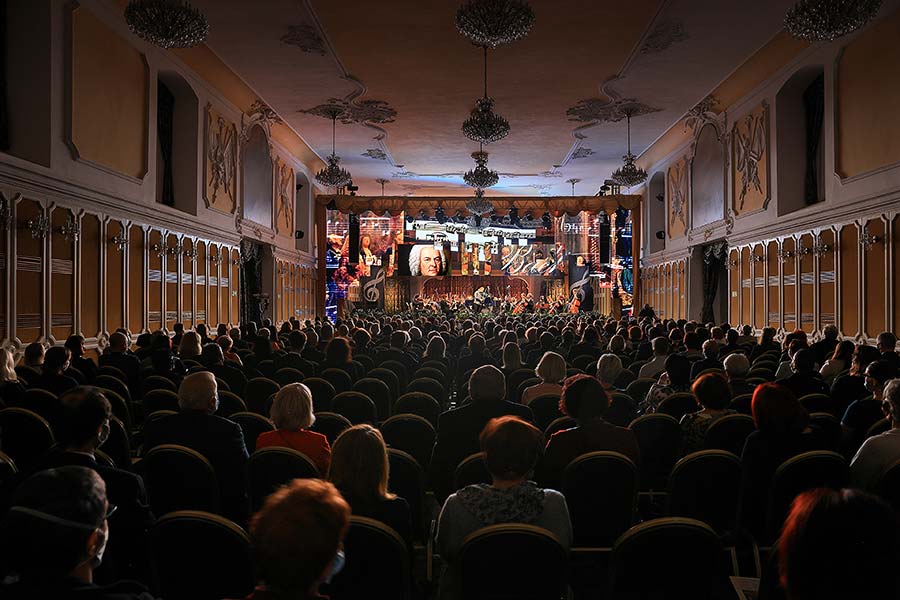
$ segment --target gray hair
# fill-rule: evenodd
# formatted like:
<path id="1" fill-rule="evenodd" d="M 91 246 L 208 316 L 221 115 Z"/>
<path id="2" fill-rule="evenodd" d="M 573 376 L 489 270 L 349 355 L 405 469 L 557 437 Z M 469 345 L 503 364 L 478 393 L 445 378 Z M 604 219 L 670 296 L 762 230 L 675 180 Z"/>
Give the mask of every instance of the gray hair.
<path id="1" fill-rule="evenodd" d="M 713 339 L 709 339 L 704 342 L 702 348 L 703 355 L 707 358 L 717 358 L 719 351 L 719 345 L 717 341 Z"/>
<path id="2" fill-rule="evenodd" d="M 410 247 L 409 260 L 409 270 L 411 276 L 417 276 L 421 275 L 419 266 L 420 264 L 420 256 L 423 248 L 434 247 L 423 244 L 417 244 Z M 439 247 L 435 247 L 441 258 L 443 272 L 447 263 L 444 254 L 443 246 Z"/>
<path id="3" fill-rule="evenodd" d="M 883 394 L 884 401 L 889 403 L 890 407 L 890 415 L 892 420 L 896 423 L 900 423 L 900 379 L 895 378 L 888 381 L 884 387 Z"/>
<path id="4" fill-rule="evenodd" d="M 292 430 L 305 429 L 311 426 L 316 421 L 313 412 L 312 394 L 310 389 L 302 383 L 292 383 L 283 387 L 275 394 L 270 411 L 271 418 L 278 429 Z"/>
<path id="5" fill-rule="evenodd" d="M 597 362 L 597 377 L 601 382 L 609 385 L 613 385 L 624 369 L 620 358 L 614 354 L 608 353 L 602 355 Z"/>
<path id="6" fill-rule="evenodd" d="M 741 378 L 746 376 L 750 369 L 750 362 L 746 355 L 739 353 L 733 353 L 726 357 L 723 364 L 725 371 L 728 376 Z"/>
<path id="7" fill-rule="evenodd" d="M 183 379 L 178 391 L 178 405 L 181 410 L 198 410 L 209 411 L 209 402 L 212 398 L 216 400 L 216 407 L 218 407 L 217 382 L 212 372 L 206 371 L 202 371 L 190 374 Z"/>

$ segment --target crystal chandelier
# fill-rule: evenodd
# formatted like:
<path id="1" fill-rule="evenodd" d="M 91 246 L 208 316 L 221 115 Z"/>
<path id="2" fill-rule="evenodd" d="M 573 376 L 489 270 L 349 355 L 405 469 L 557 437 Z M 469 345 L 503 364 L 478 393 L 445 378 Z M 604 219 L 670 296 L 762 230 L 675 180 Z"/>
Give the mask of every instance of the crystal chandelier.
<path id="1" fill-rule="evenodd" d="M 848 34 L 863 26 L 875 17 L 883 0 L 801 0 L 787 11 L 784 21 L 784 27 L 795 38 L 812 42 L 828 42 Z"/>
<path id="2" fill-rule="evenodd" d="M 125 9 L 124 16 L 131 32 L 146 41 L 163 48 L 184 48 L 198 45 L 206 41 L 209 31 L 209 25 L 204 15 L 184 0 L 131 0 Z"/>
<path id="3" fill-rule="evenodd" d="M 493 48 L 519 40 L 528 34 L 534 22 L 534 13 L 528 4 L 520 0 L 470 0 L 457 10 L 456 20 L 458 31 L 475 45 Z"/>
<path id="4" fill-rule="evenodd" d="M 474 198 L 468 201 L 465 208 L 473 215 L 479 217 L 494 212 L 494 207 L 492 203 L 484 197 L 484 189 L 476 189 Z"/>
<path id="5" fill-rule="evenodd" d="M 476 163 L 476 167 L 462 175 L 466 184 L 479 190 L 483 190 L 496 185 L 499 181 L 499 176 L 497 172 L 491 170 L 487 167 L 488 155 L 483 149 L 472 153 L 472 157 Z"/>
<path id="6" fill-rule="evenodd" d="M 315 178 L 317 182 L 326 187 L 332 187 L 336 190 L 344 187 L 350 183 L 352 178 L 350 173 L 339 166 L 341 158 L 336 155 L 335 144 L 336 118 L 340 115 L 340 110 L 336 107 L 329 112 L 333 122 L 332 153 L 327 158 L 327 166 L 316 173 Z"/>
<path id="7" fill-rule="evenodd" d="M 488 144 L 504 138 L 509 134 L 510 126 L 507 120 L 493 111 L 494 99 L 488 96 L 487 52 L 488 48 L 484 46 L 484 96 L 477 100 L 475 108 L 471 112 L 469 118 L 463 122 L 462 131 L 467 138 L 482 144 Z"/>
<path id="8" fill-rule="evenodd" d="M 646 181 L 648 176 L 645 170 L 639 167 L 635 164 L 636 156 L 631 152 L 630 145 L 630 120 L 631 114 L 626 112 L 627 128 L 627 153 L 623 156 L 624 162 L 623 166 L 613 172 L 611 177 L 615 182 L 624 187 L 630 187 L 638 185 Z"/>

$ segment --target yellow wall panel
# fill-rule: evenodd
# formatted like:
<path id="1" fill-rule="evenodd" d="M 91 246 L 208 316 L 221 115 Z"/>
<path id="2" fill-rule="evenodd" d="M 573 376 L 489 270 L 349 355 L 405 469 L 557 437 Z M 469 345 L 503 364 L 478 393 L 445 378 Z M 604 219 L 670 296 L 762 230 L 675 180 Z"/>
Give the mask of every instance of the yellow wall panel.
<path id="1" fill-rule="evenodd" d="M 783 276 L 782 280 L 783 286 L 782 302 L 783 306 L 784 329 L 787 331 L 794 331 L 798 326 L 798 322 L 796 294 L 797 289 L 796 286 L 797 279 L 795 258 L 792 258 L 782 265 Z M 794 238 L 785 238 L 782 243 L 782 248 L 784 252 L 790 254 L 796 252 L 796 244 Z"/>
<path id="2" fill-rule="evenodd" d="M 834 252 L 835 244 L 835 237 L 833 231 L 827 230 L 820 233 L 819 238 L 819 243 L 823 248 L 827 245 L 830 249 L 819 257 L 820 279 L 819 288 L 820 327 L 830 324 L 835 324 L 835 256 Z"/>
<path id="3" fill-rule="evenodd" d="M 20 228 L 16 237 L 17 252 L 16 273 L 16 335 L 23 344 L 37 341 L 43 333 L 43 304 L 42 300 L 43 290 L 43 238 L 33 237 L 27 228 Z M 18 222 L 24 227 L 28 221 L 35 221 L 43 215 L 43 209 L 37 202 L 25 199 L 19 203 L 17 209 Z"/>
<path id="4" fill-rule="evenodd" d="M 815 292 L 814 269 L 814 261 L 812 252 L 813 240 L 811 234 L 803 234 L 800 239 L 798 250 L 805 253 L 800 256 L 800 275 L 799 279 L 800 289 L 800 327 L 805 331 L 810 332 L 815 328 L 814 315 L 814 296 Z"/>
<path id="5" fill-rule="evenodd" d="M 886 328 L 885 292 L 886 288 L 886 259 L 885 252 L 887 247 L 884 242 L 885 224 L 881 219 L 873 219 L 868 221 L 865 227 L 865 232 L 878 240 L 864 251 L 866 282 L 863 297 L 865 304 L 865 322 L 863 330 L 870 337 L 875 337 Z"/>
<path id="6" fill-rule="evenodd" d="M 858 254 L 859 247 L 858 242 L 857 229 L 856 225 L 846 225 L 840 229 L 840 262 L 841 274 L 840 289 L 841 307 L 839 328 L 844 336 L 855 336 L 859 334 L 859 309 L 857 295 L 859 287 Z"/>
<path id="7" fill-rule="evenodd" d="M 81 224 L 81 304 L 80 317 L 81 333 L 87 337 L 93 337 L 100 330 L 100 296 L 101 290 L 100 277 L 100 262 L 102 246 L 100 236 L 100 219 L 92 214 L 87 214 L 82 217 Z"/>

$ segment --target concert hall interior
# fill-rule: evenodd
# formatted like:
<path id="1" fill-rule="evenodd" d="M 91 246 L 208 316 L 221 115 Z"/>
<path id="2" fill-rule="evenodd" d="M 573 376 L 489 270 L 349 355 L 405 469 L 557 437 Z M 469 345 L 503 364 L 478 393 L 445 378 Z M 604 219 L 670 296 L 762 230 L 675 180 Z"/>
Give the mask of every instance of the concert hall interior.
<path id="1" fill-rule="evenodd" d="M 89 598 L 93 600 L 520 599 L 528 600 L 900 598 L 900 76 L 900 0 L 8 0 L 0 2 L 0 599 Z"/>

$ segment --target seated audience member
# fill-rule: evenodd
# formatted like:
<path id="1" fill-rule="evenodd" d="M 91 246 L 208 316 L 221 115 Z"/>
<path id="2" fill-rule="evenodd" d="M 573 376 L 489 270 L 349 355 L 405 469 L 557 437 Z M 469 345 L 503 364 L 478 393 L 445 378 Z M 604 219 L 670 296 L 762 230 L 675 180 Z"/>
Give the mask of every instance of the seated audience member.
<path id="1" fill-rule="evenodd" d="M 521 352 L 518 344 L 514 342 L 508 342 L 504 344 L 502 354 L 502 370 L 505 376 L 508 377 L 514 372 L 525 367 L 522 361 Z"/>
<path id="2" fill-rule="evenodd" d="M 334 444 L 328 478 L 337 488 L 350 505 L 353 515 L 368 517 L 379 521 L 396 531 L 406 543 L 408 550 L 412 550 L 412 520 L 409 506 L 406 500 L 388 492 L 389 464 L 387 449 L 380 432 L 370 425 L 362 424 L 351 427 L 340 434 Z"/>
<path id="3" fill-rule="evenodd" d="M 888 381 L 896 377 L 897 373 L 889 363 L 878 360 L 868 365 L 865 372 L 866 388 L 872 395 L 855 401 L 848 406 L 844 414 L 842 421 L 847 435 L 851 450 L 856 450 L 862 443 L 869 428 L 878 421 L 885 417 L 884 406 L 884 388 Z"/>
<path id="4" fill-rule="evenodd" d="M 535 375 L 542 381 L 525 389 L 522 394 L 521 402 L 526 405 L 536 398 L 549 395 L 559 395 L 562 391 L 562 383 L 566 376 L 566 361 L 562 356 L 554 352 L 548 352 L 543 355 L 535 369 Z"/>
<path id="5" fill-rule="evenodd" d="M 786 387 L 773 383 L 766 383 L 757 387 L 753 395 L 752 415 L 758 429 L 748 436 L 741 457 L 743 468 L 740 500 L 742 525 L 758 539 L 764 534 L 765 515 L 770 482 L 776 470 L 785 460 L 807 451 L 826 449 L 826 444 L 819 431 L 810 428 L 808 414 L 791 391 Z"/>
<path id="6" fill-rule="evenodd" d="M 246 342 L 244 341 L 241 329 L 237 327 L 232 327 L 229 331 L 228 337 L 231 339 L 234 350 L 244 350 L 249 348 Z"/>
<path id="7" fill-rule="evenodd" d="M 446 353 L 446 341 L 439 335 L 434 335 L 428 342 L 422 357 L 422 362 L 429 361 L 435 361 L 448 364 Z"/>
<path id="8" fill-rule="evenodd" d="M 249 530 L 253 558 L 258 581 L 257 587 L 247 600 L 313 600 L 323 598 L 319 593 L 319 587 L 339 571 L 343 563 L 342 542 L 349 525 L 350 507 L 331 483 L 313 479 L 295 479 L 280 488 L 267 498 L 262 508 L 252 518 Z"/>
<path id="9" fill-rule="evenodd" d="M 301 383 L 292 383 L 281 388 L 274 396 L 270 416 L 277 429 L 260 434 L 256 442 L 256 449 L 268 447 L 284 447 L 296 450 L 307 456 L 316 466 L 322 478 L 327 475 L 331 457 L 331 449 L 325 435 L 308 430 L 315 421 L 312 404 L 312 394 L 308 387 Z"/>
<path id="10" fill-rule="evenodd" d="M 362 377 L 364 374 L 357 364 L 353 363 L 352 351 L 348 340 L 342 337 L 336 337 L 331 340 L 326 348 L 326 356 L 324 361 L 320 365 L 320 369 L 334 368 L 344 371 L 355 381 Z"/>
<path id="11" fill-rule="evenodd" d="M 8 406 L 23 406 L 26 389 L 15 370 L 14 360 L 12 352 L 6 348 L 0 348 L 0 399 Z"/>
<path id="12" fill-rule="evenodd" d="M 863 398 L 869 395 L 865 382 L 865 372 L 868 365 L 880 358 L 880 352 L 872 346 L 858 345 L 855 350 L 847 374 L 837 376 L 831 386 L 831 397 L 845 410 L 850 403 Z M 844 414 L 842 410 L 837 414 Z"/>
<path id="13" fill-rule="evenodd" d="M 815 361 L 818 365 L 824 365 L 826 361 L 834 355 L 835 349 L 840 343 L 838 339 L 839 333 L 837 326 L 833 324 L 828 324 L 823 329 L 823 338 L 810 346 L 810 350 L 814 353 Z"/>
<path id="14" fill-rule="evenodd" d="M 560 405 L 563 413 L 575 419 L 578 424 L 576 427 L 554 433 L 547 443 L 540 466 L 538 479 L 542 484 L 555 489 L 561 489 L 563 472 L 568 464 L 582 454 L 595 451 L 612 451 L 621 453 L 638 465 L 640 461 L 639 449 L 635 435 L 630 429 L 614 425 L 603 419 L 610 406 L 610 397 L 599 381 L 591 376 L 580 374 L 565 379 Z"/>
<path id="15" fill-rule="evenodd" d="M 740 335 L 737 340 L 738 346 L 755 346 L 757 342 L 756 338 L 753 333 L 753 327 L 749 325 L 743 325 L 741 328 Z"/>
<path id="16" fill-rule="evenodd" d="M 706 433 L 710 425 L 721 417 L 734 412 L 728 409 L 731 399 L 731 390 L 728 380 L 720 374 L 711 373 L 702 376 L 695 381 L 691 389 L 702 409 L 700 411 L 684 415 L 680 423 L 683 434 L 683 456 L 703 449 Z M 741 356 L 747 360 L 745 355 L 733 354 L 726 358 L 726 362 L 733 357 Z"/>
<path id="17" fill-rule="evenodd" d="M 430 465 L 430 471 L 432 486 L 436 496 L 441 500 L 451 493 L 454 472 L 459 463 L 467 457 L 480 451 L 479 444 L 479 437 L 486 424 L 493 418 L 508 415 L 518 416 L 528 421 L 533 420 L 532 412 L 527 406 L 505 401 L 505 379 L 502 372 L 494 366 L 486 365 L 475 370 L 470 377 L 469 384 L 471 402 L 441 414 L 438 421 L 437 434 Z"/>
<path id="18" fill-rule="evenodd" d="M 306 340 L 303 348 L 301 352 L 301 356 L 312 363 L 317 364 L 325 358 L 325 354 L 318 349 L 319 341 L 318 335 L 314 329 L 309 328 L 305 332 Z"/>
<path id="19" fill-rule="evenodd" d="M 287 367 L 294 368 L 301 371 L 307 377 L 314 377 L 318 370 L 316 364 L 304 357 L 304 353 L 306 348 L 308 333 L 297 330 L 290 332 L 288 338 L 288 345 L 285 353 L 275 358 L 277 368 L 283 368 Z"/>
<path id="20" fill-rule="evenodd" d="M 102 564 L 109 536 L 108 518 L 114 507 L 107 499 L 106 486 L 102 478 L 92 469 L 73 465 L 42 471 L 28 478 L 16 489 L 9 509 L 0 525 L 0 561 L 5 571 L 0 578 L 0 597 L 11 600 L 77 599 L 92 600 L 150 600 L 154 599 L 142 585 L 129 580 L 102 586 L 94 584 L 94 571 Z"/>
<path id="21" fill-rule="evenodd" d="M 854 487 L 876 492 L 882 474 L 895 462 L 900 459 L 900 379 L 892 379 L 884 386 L 883 397 L 884 407 L 892 426 L 889 431 L 868 438 L 863 443 L 851 462 L 851 480 Z"/>
<path id="22" fill-rule="evenodd" d="M 473 334 L 467 342 L 468 354 L 461 355 L 458 360 L 457 367 L 458 372 L 463 375 L 471 370 L 476 369 L 485 365 L 493 365 L 494 362 L 489 353 L 487 352 L 485 338 L 479 334 Z"/>
<path id="23" fill-rule="evenodd" d="M 113 559 L 113 572 L 120 576 L 142 577 L 148 574 L 144 549 L 148 539 L 148 532 L 154 521 L 148 502 L 142 478 L 126 470 L 102 465 L 97 462 L 95 453 L 109 437 L 112 412 L 111 404 L 98 388 L 88 387 L 79 387 L 60 397 L 60 410 L 58 422 L 54 428 L 57 444 L 49 454 L 39 461 L 39 469 L 73 466 L 90 468 L 98 473 L 105 482 L 108 500 L 118 508 L 116 515 L 110 518 L 110 527 L 113 536 L 110 555 Z"/>
<path id="24" fill-rule="evenodd" d="M 123 333 L 118 331 L 110 335 L 109 340 L 109 345 L 105 352 L 100 356 L 99 363 L 100 367 L 109 366 L 114 367 L 123 372 L 128 380 L 129 386 L 133 389 L 137 389 L 140 369 L 140 360 L 135 356 L 128 352 L 128 337 Z"/>
<path id="25" fill-rule="evenodd" d="M 195 331 L 199 337 L 199 342 L 201 347 L 213 341 L 208 337 L 208 331 L 206 323 L 198 323 L 195 328 Z"/>
<path id="26" fill-rule="evenodd" d="M 220 499 L 225 515 L 237 522 L 244 522 L 248 506 L 244 474 L 244 468 L 248 455 L 240 425 L 214 414 L 218 407 L 217 385 L 213 373 L 206 371 L 186 375 L 179 388 L 178 393 L 179 412 L 148 423 L 145 427 L 144 453 L 161 444 L 174 444 L 186 446 L 195 450 L 206 457 L 214 468 L 220 490 Z"/>
<path id="27" fill-rule="evenodd" d="M 897 517 L 886 503 L 875 496 L 856 490 L 815 489 L 803 492 L 794 501 L 777 545 L 777 569 L 780 585 L 790 600 L 812 600 L 883 599 L 900 597 L 897 565 L 900 560 L 900 540 L 898 536 Z M 767 591 L 773 587 L 764 577 L 760 591 Z"/>
<path id="28" fill-rule="evenodd" d="M 724 360 L 725 357 L 741 349 L 738 343 L 739 337 L 740 337 L 738 331 L 734 329 L 728 328 L 725 335 L 725 345 L 720 347 L 719 356 L 720 360 Z"/>
<path id="29" fill-rule="evenodd" d="M 792 362 L 792 375 L 780 381 L 780 383 L 791 390 L 798 399 L 809 394 L 819 393 L 828 394 L 830 390 L 816 369 L 815 354 L 811 349 L 802 349 L 795 353 Z"/>
<path id="30" fill-rule="evenodd" d="M 181 360 L 190 360 L 199 361 L 202 350 L 202 338 L 196 331 L 186 331 L 178 348 L 178 355 Z"/>
<path id="31" fill-rule="evenodd" d="M 765 327 L 762 331 L 761 337 L 759 342 L 753 349 L 750 356 L 751 361 L 768 352 L 774 351 L 781 352 L 781 346 L 774 339 L 777 334 L 777 330 L 775 328 Z"/>
<path id="32" fill-rule="evenodd" d="M 85 338 L 80 335 L 70 335 L 65 342 L 65 347 L 69 349 L 71 356 L 70 362 L 72 367 L 78 370 L 84 377 L 85 381 L 78 383 L 83 384 L 89 384 L 93 382 L 98 372 L 97 364 L 89 358 L 85 357 L 85 347 L 84 349 Z"/>
<path id="33" fill-rule="evenodd" d="M 734 353 L 726 357 L 723 365 L 726 377 L 730 386 L 732 397 L 747 394 L 752 394 L 756 386 L 747 382 L 746 379 L 750 369 L 750 363 L 746 355 L 739 353 Z"/>
<path id="34" fill-rule="evenodd" d="M 775 381 L 780 382 L 788 378 L 794 373 L 793 368 L 793 358 L 800 350 L 809 349 L 805 338 L 795 338 L 788 344 L 787 355 L 787 359 L 782 361 L 777 368 L 775 375 Z"/>
<path id="35" fill-rule="evenodd" d="M 704 370 L 715 369 L 724 370 L 723 362 L 718 359 L 719 353 L 719 343 L 711 339 L 705 341 L 702 346 L 703 358 L 693 363 L 691 367 L 690 377 L 693 379 L 697 378 Z"/>
<path id="36" fill-rule="evenodd" d="M 685 349 L 681 354 L 692 361 L 702 360 L 704 357 L 702 350 L 702 343 L 699 335 L 694 332 L 685 333 L 683 340 Z"/>
<path id="37" fill-rule="evenodd" d="M 837 375 L 849 369 L 851 364 L 855 349 L 855 345 L 852 341 L 846 340 L 837 344 L 834 348 L 833 352 L 823 361 L 818 363 L 822 365 L 819 372 L 826 384 L 830 387 Z"/>
<path id="38" fill-rule="evenodd" d="M 360 327 L 353 331 L 352 336 L 352 347 L 355 355 L 367 355 L 371 353 L 372 349 L 371 345 L 372 341 L 372 337 L 368 330 Z"/>
<path id="39" fill-rule="evenodd" d="M 142 372 L 145 378 L 153 375 L 163 377 L 170 380 L 174 384 L 177 389 L 187 371 L 187 369 L 183 362 L 170 350 L 165 349 L 161 349 L 153 352 L 150 357 L 150 368 Z"/>
<path id="40" fill-rule="evenodd" d="M 622 394 L 612 398 L 612 393 L 623 391 L 615 386 L 624 369 L 620 357 L 614 354 L 604 354 L 598 360 L 596 368 L 597 378 L 605 392 L 611 396 L 610 404 L 605 418 L 615 424 L 623 425 L 628 424 L 637 417 L 637 403 L 626 394 Z"/>
<path id="41" fill-rule="evenodd" d="M 180 322 L 176 322 L 173 327 L 173 335 L 171 339 L 171 346 L 178 349 L 185 330 L 184 328 L 184 324 Z"/>
<path id="42" fill-rule="evenodd" d="M 581 340 L 570 349 L 569 354 L 570 358 L 573 359 L 579 356 L 586 355 L 597 357 L 603 352 L 603 347 L 601 346 L 599 333 L 596 328 L 592 326 L 588 326 L 583 330 Z"/>
<path id="43" fill-rule="evenodd" d="M 234 347 L 232 338 L 227 335 L 220 335 L 216 337 L 215 343 L 219 345 L 222 350 L 223 356 L 225 360 L 238 366 L 243 366 L 240 356 L 233 351 Z"/>
<path id="44" fill-rule="evenodd" d="M 639 378 L 657 378 L 665 369 L 666 360 L 670 349 L 670 343 L 667 337 L 659 336 L 652 340 L 653 358 L 641 367 L 639 373 Z"/>
<path id="45" fill-rule="evenodd" d="M 619 358 L 623 365 L 630 364 L 631 360 L 632 360 L 630 355 L 626 349 L 626 341 L 623 335 L 616 334 L 611 337 L 607 348 L 607 352 L 615 355 Z"/>
<path id="46" fill-rule="evenodd" d="M 54 346 L 47 350 L 42 368 L 42 374 L 37 380 L 31 383 L 31 387 L 46 390 L 59 397 L 66 392 L 78 386 L 78 382 L 64 373 L 69 366 L 70 351 L 64 346 Z"/>
<path id="47" fill-rule="evenodd" d="M 900 355 L 896 352 L 897 338 L 893 333 L 887 332 L 881 332 L 877 338 L 877 345 L 878 349 L 881 353 L 879 360 L 887 362 L 896 371 L 900 371 Z"/>
<path id="48" fill-rule="evenodd" d="M 671 395 L 678 393 L 690 392 L 691 378 L 690 380 L 691 360 L 679 354 L 674 354 L 667 357 L 665 364 L 665 372 L 659 377 L 659 381 L 653 384 L 648 391 L 644 400 L 638 407 L 639 412 L 644 414 L 656 412 L 660 403 Z"/>
<path id="49" fill-rule="evenodd" d="M 45 354 L 45 348 L 43 344 L 39 342 L 34 342 L 27 345 L 24 351 L 23 358 L 23 366 L 29 367 L 38 373 L 41 371 L 41 366 L 43 365 Z"/>
<path id="50" fill-rule="evenodd" d="M 217 377 L 223 380 L 228 386 L 233 393 L 242 396 L 247 383 L 247 379 L 241 368 L 234 363 L 226 362 L 223 353 L 221 346 L 214 341 L 205 345 L 202 350 L 199 360 L 202 365 L 209 370 Z"/>
<path id="51" fill-rule="evenodd" d="M 466 536 L 483 527 L 505 523 L 524 523 L 544 528 L 556 536 L 566 550 L 570 547 L 573 535 L 571 523 L 565 499 L 559 492 L 549 489 L 542 489 L 528 480 L 540 457 L 543 444 L 543 436 L 538 429 L 516 417 L 506 416 L 490 420 L 480 435 L 480 443 L 486 465 L 493 483 L 471 485 L 459 490 L 447 499 L 440 513 L 436 538 L 437 550 L 446 564 L 440 583 L 440 598 L 462 598 L 459 575 L 459 553 Z"/>
<path id="52" fill-rule="evenodd" d="M 548 331 L 544 331 L 538 338 L 538 345 L 527 353 L 525 362 L 529 365 L 536 365 L 545 353 L 553 351 L 556 343 L 556 337 Z"/>
<path id="53" fill-rule="evenodd" d="M 134 354 L 139 360 L 143 361 L 148 358 L 152 350 L 151 347 L 153 340 L 153 333 L 145 332 L 138 335 L 135 341 L 135 349 Z"/>

